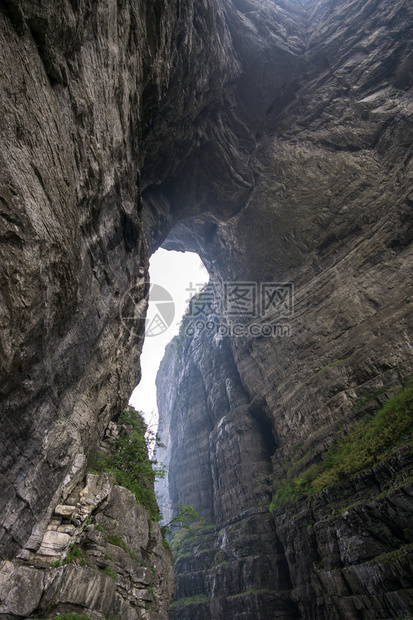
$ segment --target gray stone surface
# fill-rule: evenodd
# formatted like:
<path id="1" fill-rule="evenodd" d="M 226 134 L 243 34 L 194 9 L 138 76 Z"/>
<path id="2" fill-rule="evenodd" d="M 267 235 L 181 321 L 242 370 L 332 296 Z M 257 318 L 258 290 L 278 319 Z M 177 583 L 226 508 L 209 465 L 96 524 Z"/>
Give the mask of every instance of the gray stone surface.
<path id="1" fill-rule="evenodd" d="M 14 561 L 5 561 L 0 564 L 0 618 L 28 617 L 54 618 L 60 614 L 72 612 L 103 620 L 108 617 L 131 620 L 156 618 L 167 619 L 170 601 L 174 590 L 174 577 L 171 553 L 163 545 L 159 524 L 152 521 L 148 512 L 143 506 L 138 505 L 133 494 L 125 488 L 114 485 L 112 476 L 105 474 L 100 476 L 88 474 L 85 486 L 74 490 L 70 499 L 80 498 L 75 508 L 82 506 L 82 499 L 94 497 L 88 505 L 88 519 L 79 520 L 78 526 L 63 524 L 59 528 L 73 528 L 70 533 L 58 532 L 51 523 L 44 536 L 38 552 Z M 69 504 L 57 506 L 59 514 L 67 513 L 65 519 L 71 519 L 74 510 Z"/>
<path id="2" fill-rule="evenodd" d="M 75 510 L 75 506 L 65 505 L 57 505 L 54 511 L 54 515 L 62 517 L 71 517 Z"/>
<path id="3" fill-rule="evenodd" d="M 411 443 L 368 470 L 307 500 L 287 501 L 270 516 L 268 509 L 272 481 L 281 480 L 292 466 L 297 474 L 319 458 L 320 443 L 327 447 L 333 430 L 328 427 L 309 436 L 306 441 L 289 448 L 282 435 L 273 436 L 269 419 L 254 401 L 248 403 L 236 370 L 228 339 L 213 339 L 205 333 L 182 341 L 177 337 L 168 347 L 157 377 L 158 399 L 162 418 L 161 437 L 167 436 L 167 447 L 157 452 L 157 458 L 170 466 L 168 480 L 158 482 L 158 490 L 172 510 L 180 503 L 192 504 L 210 525 L 198 527 L 176 547 L 175 560 L 177 587 L 169 618 L 291 618 L 316 619 L 391 618 L 408 617 L 413 607 L 411 564 L 413 549 L 411 535 L 413 528 L 412 484 L 413 466 Z M 371 399 L 361 412 L 372 411 Z"/>
<path id="4" fill-rule="evenodd" d="M 0 68 L 2 87 L 0 114 L 2 118 L 0 180 L 1 192 L 0 297 L 1 345 L 0 380 L 2 451 L 1 555 L 12 556 L 40 526 L 30 545 L 37 546 L 51 511 L 63 489 L 84 471 L 86 452 L 95 449 L 110 418 L 124 406 L 139 377 L 138 356 L 142 342 L 121 323 L 119 308 L 123 295 L 140 280 L 147 264 L 146 244 L 140 229 L 137 170 L 139 135 L 143 125 L 142 91 L 145 85 L 157 92 L 168 71 L 159 67 L 161 42 L 154 41 L 150 51 L 149 44 L 152 16 L 132 7 L 132 2 L 119 4 L 111 0 L 100 6 L 93 2 L 41 2 L 20 0 L 1 3 Z M 136 289 L 136 302 L 144 297 L 145 289 Z M 135 312 L 142 314 L 145 304 Z"/>
<path id="5" fill-rule="evenodd" d="M 280 319 L 291 327 L 291 337 L 234 337 L 216 347 L 202 336 L 187 345 L 180 344 L 178 357 L 171 346 L 158 376 L 159 404 L 167 450 L 158 457 L 171 465 L 168 488 L 160 489 L 171 505 L 190 502 L 225 531 L 227 521 L 258 502 L 259 487 L 254 476 L 261 470 L 264 480 L 271 463 L 261 446 L 265 437 L 275 454 L 273 477 L 281 480 L 292 463 L 302 457 L 302 467 L 316 461 L 336 436 L 379 405 L 411 376 L 412 297 L 411 206 L 413 128 L 411 52 L 412 7 L 409 3 L 317 2 L 309 8 L 306 21 L 291 12 L 292 4 L 267 10 L 283 11 L 271 40 L 277 48 L 286 22 L 291 35 L 283 50 L 296 60 L 262 116 L 254 85 L 259 80 L 263 92 L 268 84 L 256 64 L 242 65 L 257 102 L 255 120 L 247 119 L 246 109 L 233 105 L 220 108 L 227 129 L 242 117 L 246 131 L 239 143 L 230 142 L 215 151 L 216 139 L 205 148 L 200 138 L 191 155 L 191 171 L 202 168 L 204 174 L 186 178 L 187 165 L 176 171 L 176 180 L 144 189 L 151 209 L 163 204 L 186 204 L 188 214 L 174 225 L 163 246 L 198 251 L 209 269 L 216 288 L 223 294 L 223 281 L 260 282 L 295 282 L 294 316 Z M 271 612 L 306 618 L 384 618 L 410 615 L 412 607 L 408 559 L 401 568 L 397 559 L 387 558 L 388 568 L 370 569 L 367 558 L 342 556 L 338 573 L 323 572 L 317 563 L 334 556 L 332 541 L 314 551 L 306 544 L 307 524 L 312 522 L 312 507 L 307 505 L 303 522 L 295 526 L 288 507 L 278 512 L 271 531 L 287 586 L 282 586 L 269 570 L 260 585 L 243 582 L 246 571 L 223 564 L 219 589 L 211 585 L 217 570 L 193 548 L 177 564 L 177 598 L 205 593 L 212 601 L 178 608 L 180 618 L 272 617 Z M 320 517 L 320 535 L 328 538 L 326 522 L 330 512 L 352 505 L 354 495 L 371 499 L 343 532 L 342 547 L 359 548 L 365 536 L 371 559 L 385 552 L 374 540 L 380 528 L 387 545 L 408 552 L 400 528 L 395 541 L 388 530 L 391 519 L 374 498 L 386 487 L 376 485 L 375 472 L 356 488 L 340 489 L 342 503 L 336 508 L 330 497 Z M 257 59 L 265 26 L 257 3 L 250 2 L 234 14 L 228 7 L 227 24 L 232 36 L 237 23 L 256 31 L 248 42 Z M 216 190 L 216 183 L 228 173 L 231 149 L 235 150 L 240 167 L 245 150 L 253 179 L 248 187 L 246 170 Z M 390 488 L 398 488 L 398 476 L 409 478 L 410 466 L 401 457 L 394 466 L 387 464 Z M 243 397 L 237 405 L 229 405 L 225 380 L 234 377 Z M 272 602 L 266 602 L 269 592 L 242 597 L 237 608 L 230 597 L 249 588 L 271 590 Z M 366 408 L 354 406 L 360 398 L 377 391 L 383 394 Z M 280 321 L 275 311 L 259 319 L 259 325 L 273 325 Z M 373 518 L 372 532 L 360 535 L 361 524 Z M 399 513 L 406 528 L 410 521 L 409 510 Z M 242 198 L 237 192 L 242 178 L 248 188 Z M 224 187 L 235 187 L 224 201 L 220 192 Z M 339 583 L 352 576 L 346 595 Z M 208 121 L 204 121 L 200 134 L 206 140 Z M 375 595 L 372 574 L 379 569 Z M 238 536 L 235 553 L 243 546 Z"/>
<path id="6" fill-rule="evenodd" d="M 0 154 L 0 362 L 1 435 L 0 558 L 25 560 L 38 550 L 47 531 L 69 536 L 49 521 L 56 505 L 65 501 L 84 474 L 87 454 L 96 448 L 110 420 L 117 417 L 138 380 L 146 293 L 147 253 L 159 246 L 198 251 L 218 288 L 226 280 L 295 282 L 296 294 L 290 338 L 230 338 L 209 358 L 196 354 L 187 380 L 207 391 L 197 398 L 181 395 L 200 438 L 195 447 L 182 418 L 181 463 L 175 454 L 173 428 L 169 426 L 168 453 L 177 468 L 172 497 L 190 498 L 223 526 L 248 511 L 265 492 L 256 482 L 258 474 L 268 475 L 270 446 L 277 447 L 275 475 L 282 477 L 293 447 L 301 443 L 317 457 L 327 448 L 341 423 L 346 429 L 364 413 L 351 406 L 367 392 L 379 389 L 389 393 L 411 374 L 412 162 L 412 6 L 409 0 L 287 2 L 262 0 L 159 0 L 149 3 L 121 2 L 4 0 L 0 8 L 1 143 Z M 247 549 L 244 569 L 236 569 L 211 608 L 216 617 L 241 616 L 244 604 L 252 617 L 266 613 L 268 596 L 276 614 L 291 613 L 281 593 L 237 599 L 234 584 L 246 587 L 251 566 Z M 329 614 L 307 606 L 312 594 L 295 586 L 294 605 L 301 601 L 300 614 Z M 356 612 L 348 599 L 339 612 L 369 618 L 369 602 L 359 597 Z M 120 316 L 135 317 L 138 330 L 130 330 Z M 76 527 L 84 524 L 87 503 L 80 506 Z M 175 387 L 170 389 L 165 408 L 171 410 Z M 225 371 L 219 371 L 219 360 L 225 347 Z M 190 479 L 185 464 L 198 462 Z M 277 315 L 269 313 L 262 322 L 276 323 Z M 278 569 L 277 550 L 269 574 Z M 263 517 L 261 525 L 267 533 L 272 529 Z M 352 568 L 349 579 L 359 578 Z"/>
<path id="7" fill-rule="evenodd" d="M 298 618 L 296 605 L 288 593 L 291 586 L 287 561 L 268 509 L 270 497 L 271 456 L 276 448 L 270 425 L 250 403 L 239 377 L 228 338 L 211 338 L 206 330 L 199 336 L 180 342 L 179 336 L 169 345 L 157 376 L 158 403 L 163 424 L 160 429 L 162 439 L 168 428 L 168 446 L 158 451 L 155 457 L 170 468 L 167 481 L 157 481 L 157 489 L 173 510 L 180 503 L 193 506 L 209 525 L 195 530 L 195 535 L 186 537 L 175 558 L 177 585 L 175 596 L 176 602 L 171 609 L 170 618 L 264 618 L 269 617 Z M 182 605 L 178 601 L 203 594 L 207 602 Z"/>
<path id="8" fill-rule="evenodd" d="M 44 585 L 44 573 L 29 567 L 21 566 L 9 574 L 9 578 L 4 581 L 0 596 L 1 603 L 0 608 L 0 614 L 2 615 L 6 612 L 18 617 L 29 617 L 38 607 Z"/>

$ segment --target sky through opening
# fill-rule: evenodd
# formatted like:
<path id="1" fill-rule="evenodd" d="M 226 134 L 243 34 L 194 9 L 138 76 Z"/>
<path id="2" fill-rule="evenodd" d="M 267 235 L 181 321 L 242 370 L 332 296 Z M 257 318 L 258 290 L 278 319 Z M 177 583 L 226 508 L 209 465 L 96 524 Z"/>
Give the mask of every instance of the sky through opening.
<path id="1" fill-rule="evenodd" d="M 158 368 L 164 354 L 165 347 L 179 331 L 180 322 L 194 290 L 199 291 L 208 280 L 208 273 L 197 253 L 168 251 L 161 248 L 150 258 L 150 278 L 151 284 L 145 342 L 141 358 L 142 378 L 140 383 L 133 392 L 129 402 L 136 409 L 143 412 L 147 421 L 152 425 L 157 423 L 157 412 L 155 380 Z"/>

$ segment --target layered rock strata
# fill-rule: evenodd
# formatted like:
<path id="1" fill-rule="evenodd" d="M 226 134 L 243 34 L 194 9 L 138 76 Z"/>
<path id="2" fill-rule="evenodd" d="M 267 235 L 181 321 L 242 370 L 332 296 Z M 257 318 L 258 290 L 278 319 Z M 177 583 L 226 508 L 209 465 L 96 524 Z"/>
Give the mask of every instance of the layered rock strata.
<path id="1" fill-rule="evenodd" d="M 23 618 L 28 617 L 55 618 L 58 614 L 75 613 L 82 617 L 134 619 L 143 618 L 167 618 L 174 583 L 172 557 L 163 545 L 159 525 L 152 521 L 146 509 L 138 504 L 130 491 L 113 483 L 113 477 L 109 474 L 96 475 L 88 474 L 85 487 L 77 490 L 67 501 L 74 503 L 56 506 L 38 551 L 21 553 L 17 561 L 4 561 L 0 563 L 0 618 Z"/>
<path id="2" fill-rule="evenodd" d="M 9 619 L 30 617 L 51 618 L 67 613 L 104 620 L 108 618 L 126 618 L 131 620 L 143 618 L 167 618 L 169 606 L 174 590 L 174 581 L 172 555 L 162 537 L 159 524 L 153 520 L 145 507 L 137 503 L 135 496 L 128 489 L 114 484 L 113 473 L 97 475 L 88 473 L 85 479 L 79 482 L 63 503 L 56 505 L 37 551 L 22 550 L 14 561 L 6 560 L 0 562 L 0 617 Z M 113 449 L 113 441 L 122 429 L 111 421 L 100 447 L 101 451 L 107 452 Z"/>
<path id="3" fill-rule="evenodd" d="M 335 619 L 408 617 L 413 607 L 411 571 L 413 523 L 412 517 L 413 477 L 412 444 L 404 445 L 373 467 L 308 499 L 285 501 L 271 514 L 269 508 L 272 492 L 292 469 L 298 474 L 319 459 L 319 441 L 328 447 L 332 429 L 315 432 L 304 441 L 287 449 L 282 435 L 273 435 L 271 421 L 256 401 L 249 399 L 240 379 L 230 347 L 230 340 L 207 332 L 184 337 L 185 329 L 192 333 L 190 322 L 168 347 L 157 377 L 158 401 L 161 417 L 160 432 L 166 446 L 156 456 L 170 467 L 168 480 L 158 482 L 158 493 L 171 512 L 180 503 L 193 505 L 205 520 L 188 532 L 175 534 L 173 541 L 177 587 L 169 618 L 260 618 Z M 383 393 L 360 404 L 361 415 L 374 410 L 385 397 Z M 343 435 L 350 422 L 343 418 L 335 424 L 335 437 Z"/>
<path id="4" fill-rule="evenodd" d="M 285 594 L 290 584 L 285 556 L 275 534 L 272 519 L 268 511 L 271 458 L 275 446 L 269 425 L 251 407 L 242 385 L 231 353 L 228 339 L 212 338 L 206 335 L 181 341 L 177 337 L 168 347 L 157 377 L 161 440 L 167 438 L 166 448 L 157 452 L 157 458 L 167 464 L 170 469 L 168 480 L 158 482 L 157 489 L 164 502 L 175 508 L 179 503 L 192 505 L 207 522 L 184 539 L 175 558 L 177 583 L 176 602 L 171 611 L 171 618 L 237 618 L 242 611 L 243 617 L 254 618 L 276 617 L 295 618 L 295 606 Z M 204 602 L 181 605 L 180 601 L 202 595 Z"/>
<path id="5" fill-rule="evenodd" d="M 213 469 L 199 471 L 204 509 L 213 498 L 215 515 L 227 522 L 252 508 L 261 492 L 251 489 L 242 455 L 246 451 L 252 472 L 269 471 L 268 451 L 278 447 L 274 474 L 282 479 L 294 445 L 305 443 L 316 459 L 331 444 L 340 417 L 344 431 L 364 413 L 351 406 L 368 391 L 389 392 L 411 374 L 411 329 L 412 85 L 412 6 L 408 0 L 290 2 L 265 0 L 161 0 L 147 3 L 84 0 L 60 3 L 7 0 L 0 6 L 1 135 L 0 208 L 0 340 L 1 462 L 0 535 L 1 557 L 8 560 L 39 549 L 54 510 L 84 477 L 87 454 L 96 448 L 110 419 L 117 417 L 138 379 L 147 289 L 147 245 L 199 251 L 218 288 L 226 281 L 295 283 L 294 316 L 287 319 L 291 337 L 273 339 L 244 336 L 225 341 L 226 366 L 236 394 L 222 401 L 230 425 L 217 428 L 220 412 L 199 423 L 203 455 L 213 435 Z M 277 323 L 280 314 L 270 306 L 257 320 L 261 325 Z M 191 496 L 190 485 L 178 460 L 184 498 Z M 189 460 L 192 445 L 180 439 Z M 214 475 L 220 486 L 214 489 L 208 481 Z M 211 497 L 222 487 L 222 500 Z M 233 446 L 228 461 L 225 445 Z M 236 476 L 228 469 L 236 462 Z"/>
<path id="6" fill-rule="evenodd" d="M 244 510 L 257 509 L 259 490 L 253 475 L 273 469 L 272 477 L 280 482 L 299 460 L 298 472 L 317 461 L 336 437 L 381 404 L 411 376 L 412 280 L 411 224 L 412 140 L 411 7 L 406 3 L 317 3 L 300 12 L 283 5 L 292 37 L 283 49 L 294 62 L 265 115 L 256 114 L 254 132 L 237 144 L 227 142 L 241 163 L 246 148 L 252 179 L 244 195 L 236 194 L 242 178 L 248 186 L 246 170 L 233 179 L 234 194 L 223 202 L 215 189 L 212 170 L 217 170 L 219 157 L 201 145 L 192 152 L 191 169 L 202 165 L 203 175 L 193 173 L 191 182 L 177 169 L 176 181 L 145 188 L 149 206 L 187 204 L 186 217 L 180 217 L 164 243 L 166 248 L 197 251 L 208 267 L 221 300 L 225 298 L 225 283 L 252 283 L 259 301 L 263 283 L 294 283 L 294 310 L 264 304 L 251 307 L 249 315 L 235 318 L 243 330 L 239 337 L 215 338 L 208 345 L 202 335 L 181 346 L 177 360 L 171 347 L 159 374 L 159 402 L 168 448 L 164 459 L 172 465 L 169 480 L 170 503 L 191 503 L 224 533 L 228 519 L 243 519 Z M 283 585 L 272 567 L 260 584 L 242 581 L 245 573 L 241 568 L 215 589 L 215 566 L 210 557 L 198 557 L 198 550 L 221 548 L 219 536 L 203 545 L 199 541 L 177 561 L 179 599 L 202 595 L 209 599 L 178 608 L 183 617 L 258 617 L 273 613 L 308 618 L 387 618 L 411 614 L 409 561 L 379 557 L 394 549 L 409 553 L 401 529 L 410 528 L 410 467 L 403 455 L 382 467 L 390 469 L 388 487 L 375 481 L 374 472 L 364 477 L 366 503 L 347 530 L 337 516 L 337 527 L 344 532 L 342 544 L 358 547 L 365 536 L 368 551 L 350 559 L 343 553 L 338 560 L 327 524 L 330 513 L 350 506 L 356 486 L 340 489 L 342 503 L 336 504 L 327 493 L 323 510 L 318 507 L 313 518 L 311 506 L 279 509 L 273 527 L 273 558 L 283 558 Z M 259 4 L 250 2 L 231 15 L 226 22 L 233 37 L 235 19 L 257 32 L 250 45 L 258 44 L 262 24 Z M 294 526 L 289 512 L 308 513 L 308 526 L 320 522 L 320 539 L 330 540 L 330 546 L 313 539 L 314 553 L 308 549 L 306 528 Z M 397 494 L 406 499 L 406 513 L 400 507 L 401 528 L 389 535 L 391 519 L 385 509 Z M 238 113 L 249 130 L 254 125 L 236 105 L 224 107 L 232 114 L 225 126 L 232 127 Z M 320 570 L 320 581 L 311 562 L 329 562 L 331 552 L 336 573 Z M 225 378 L 232 384 L 235 375 L 237 388 L 233 405 L 225 394 Z M 244 601 L 248 610 L 229 612 L 231 595 Z M 279 16 L 272 41 L 280 50 L 283 20 Z M 388 550 L 374 542 L 378 529 L 388 533 Z M 355 406 L 370 394 L 382 394 L 366 408 Z M 273 463 L 262 448 L 263 436 L 272 447 Z M 228 152 L 220 149 L 220 161 L 226 175 Z M 280 325 L 274 338 L 264 336 L 265 328 Z M 243 537 L 237 536 L 233 553 L 238 559 Z M 262 73 L 255 64 L 251 92 Z M 307 550 L 297 560 L 295 543 Z M 273 601 L 280 600 L 289 591 L 283 610 Z M 185 190 L 189 187 L 194 197 L 185 202 Z M 278 592 L 268 608 L 264 600 Z M 229 315 L 218 319 L 228 327 Z M 261 440 L 256 439 L 256 428 L 261 427 Z M 264 565 L 267 554 L 258 547 Z M 361 522 L 370 524 L 360 535 Z M 362 491 L 355 491 L 362 504 Z"/>
<path id="7" fill-rule="evenodd" d="M 167 75 L 167 34 L 162 16 L 130 2 L 37 3 L 22 1 L 3 2 L 0 10 L 2 94 L 0 112 L 2 118 L 0 235 L 1 269 L 1 399 L 2 487 L 0 539 L 1 557 L 13 557 L 23 546 L 36 551 L 54 506 L 84 472 L 87 453 L 96 448 L 111 417 L 118 416 L 139 376 L 138 356 L 141 348 L 140 327 L 137 321 L 131 331 L 121 319 L 122 302 L 128 317 L 143 317 L 146 306 L 147 245 L 141 229 L 137 165 L 140 139 L 149 109 L 142 105 L 143 90 L 149 87 L 155 100 Z M 133 300 L 124 296 L 133 286 Z"/>

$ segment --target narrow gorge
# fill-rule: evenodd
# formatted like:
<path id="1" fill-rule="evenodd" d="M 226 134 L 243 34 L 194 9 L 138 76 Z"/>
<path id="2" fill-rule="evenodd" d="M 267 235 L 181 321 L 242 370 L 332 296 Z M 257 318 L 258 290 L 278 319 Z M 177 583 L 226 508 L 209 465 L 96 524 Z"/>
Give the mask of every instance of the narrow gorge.
<path id="1" fill-rule="evenodd" d="M 412 355 L 413 121 L 413 5 L 408 0 L 4 0 L 0 4 L 0 446 L 0 618 L 118 619 L 242 620 L 363 620 L 413 617 Z M 210 286 L 192 301 L 178 336 L 168 345 L 157 378 L 161 441 L 155 457 L 169 468 L 168 476 L 156 486 L 165 515 L 173 516 L 179 504 L 192 505 L 204 520 L 173 535 L 174 564 L 152 504 L 123 484 L 118 455 L 142 435 L 122 413 L 139 378 L 148 294 L 148 259 L 159 248 L 198 253 L 210 274 Z M 113 473 L 101 464 L 116 461 Z"/>

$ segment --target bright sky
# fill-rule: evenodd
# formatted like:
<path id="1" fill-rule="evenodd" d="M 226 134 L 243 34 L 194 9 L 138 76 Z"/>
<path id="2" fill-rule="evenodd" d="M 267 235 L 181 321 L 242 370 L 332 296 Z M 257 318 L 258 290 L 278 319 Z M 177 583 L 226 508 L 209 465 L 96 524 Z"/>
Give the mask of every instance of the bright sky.
<path id="1" fill-rule="evenodd" d="M 151 289 L 147 322 L 147 332 L 141 358 L 142 378 L 140 383 L 131 396 L 130 404 L 138 410 L 143 411 L 148 422 L 154 423 L 157 418 L 156 389 L 155 381 L 158 368 L 164 354 L 165 347 L 178 332 L 181 319 L 191 297 L 202 288 L 208 280 L 208 274 L 198 255 L 194 253 L 170 251 L 160 249 L 150 258 L 150 271 Z M 165 329 L 168 322 L 172 325 Z M 172 304 L 169 295 L 173 298 Z M 148 332 L 156 334 L 151 336 Z M 186 290 L 192 288 L 192 292 Z"/>

